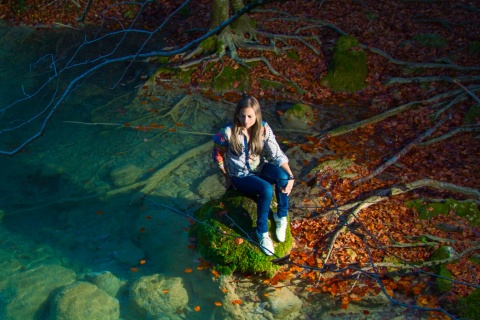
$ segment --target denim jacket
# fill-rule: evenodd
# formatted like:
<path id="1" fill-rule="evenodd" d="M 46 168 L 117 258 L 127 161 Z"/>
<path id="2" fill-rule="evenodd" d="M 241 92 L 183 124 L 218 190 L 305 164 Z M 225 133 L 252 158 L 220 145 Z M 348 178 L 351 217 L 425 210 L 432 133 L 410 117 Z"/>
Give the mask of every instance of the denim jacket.
<path id="1" fill-rule="evenodd" d="M 258 155 L 248 154 L 248 166 L 247 164 L 244 140 L 242 136 L 240 140 L 242 144 L 242 152 L 238 155 L 229 147 L 229 143 L 232 133 L 232 125 L 229 124 L 222 128 L 213 138 L 214 144 L 212 155 L 214 162 L 221 168 L 225 166 L 231 177 L 244 177 L 250 175 L 252 175 L 261 170 L 261 166 L 265 160 L 264 155 L 267 156 L 268 161 L 278 166 L 279 166 L 283 163 L 288 162 L 288 158 L 280 148 L 270 127 L 265 121 L 262 121 L 262 154 Z"/>

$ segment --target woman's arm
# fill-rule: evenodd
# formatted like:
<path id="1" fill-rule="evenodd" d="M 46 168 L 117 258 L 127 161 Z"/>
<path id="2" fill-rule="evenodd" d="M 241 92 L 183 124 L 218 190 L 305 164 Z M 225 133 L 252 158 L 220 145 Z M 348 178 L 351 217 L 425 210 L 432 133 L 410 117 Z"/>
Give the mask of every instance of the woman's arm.
<path id="1" fill-rule="evenodd" d="M 282 193 L 286 193 L 288 197 L 293 187 L 294 183 L 294 176 L 289 166 L 288 162 L 285 162 L 280 165 L 280 167 L 289 175 L 289 179 L 286 186 L 283 188 L 281 190 Z"/>

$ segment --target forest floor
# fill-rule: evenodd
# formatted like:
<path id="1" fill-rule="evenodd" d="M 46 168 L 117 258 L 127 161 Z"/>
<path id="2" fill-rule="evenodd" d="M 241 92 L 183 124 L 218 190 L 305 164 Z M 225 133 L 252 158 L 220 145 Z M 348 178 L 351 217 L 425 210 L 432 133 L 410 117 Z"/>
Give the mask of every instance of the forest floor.
<path id="1" fill-rule="evenodd" d="M 413 296 L 417 308 L 431 308 L 430 316 L 440 318 L 461 312 L 457 302 L 479 288 L 480 270 L 480 221 L 460 217 L 453 206 L 441 214 L 434 214 L 438 203 L 445 204 L 445 199 L 475 200 L 470 212 L 477 215 L 480 148 L 477 131 L 480 123 L 478 87 L 480 72 L 480 10 L 467 1 L 298 1 L 275 2 L 250 16 L 259 22 L 258 29 L 277 34 L 315 36 L 319 41 L 286 40 L 284 44 L 296 47 L 299 58 L 294 60 L 286 54 L 238 49 L 241 58 L 264 56 L 280 75 L 275 75 L 262 63 L 249 70 L 251 85 L 249 93 L 266 101 L 302 101 L 315 107 L 333 108 L 347 101 L 352 108 L 364 108 L 372 115 L 379 115 L 403 106 L 403 111 L 337 135 L 324 132 L 305 136 L 302 141 L 285 141 L 288 147 L 297 149 L 296 157 L 304 164 L 299 183 L 293 192 L 292 229 L 296 243 L 287 266 L 268 282 L 272 285 L 302 279 L 308 282 L 306 289 L 311 293 L 327 292 L 338 299 L 344 307 L 366 295 L 383 291 L 395 300 L 397 296 Z M 340 31 L 356 37 L 367 54 L 368 73 L 365 88 L 357 93 L 336 93 L 320 84 L 328 69 Z M 0 6 L 0 18 L 12 24 L 24 24 L 40 28 L 83 27 L 77 20 L 87 1 L 48 1 L 36 7 L 33 0 L 24 0 Z M 164 40 L 168 46 L 182 46 L 209 29 L 210 1 L 203 0 L 190 3 L 188 13 L 172 19 L 168 32 L 172 35 Z M 138 22 L 148 29 L 153 28 L 180 4 L 175 1 L 163 1 L 149 5 Z M 453 248 L 458 255 L 442 264 L 444 278 L 435 277 L 439 265 L 423 265 L 441 245 Z M 350 159 L 353 163 L 348 169 L 358 178 L 352 178 L 329 166 L 316 170 L 325 160 Z M 95 25 L 101 21 L 102 11 L 110 1 L 94 1 L 84 23 Z M 192 75 L 191 90 L 212 81 L 214 75 L 199 67 Z M 136 14 L 119 7 L 108 10 L 108 17 L 116 17 L 116 21 L 126 21 Z M 266 79 L 286 84 L 282 89 L 264 89 L 258 79 Z M 236 100 L 239 94 L 204 92 L 213 99 Z M 218 62 L 219 70 L 225 65 L 235 66 L 236 62 L 225 56 Z M 322 118 L 318 118 L 312 129 L 321 132 Z M 341 219 L 349 221 L 347 232 L 337 232 L 343 225 Z M 448 282 L 447 288 L 439 289 L 439 279 Z M 407 201 L 418 199 L 420 205 L 407 206 Z M 259 33 L 260 43 L 268 44 L 267 37 Z M 287 84 L 292 82 L 301 87 L 301 91 Z M 402 192 L 396 192 L 394 186 L 403 186 Z M 113 29 L 118 28 L 114 22 L 109 25 Z M 415 108 L 407 107 L 415 101 Z"/>

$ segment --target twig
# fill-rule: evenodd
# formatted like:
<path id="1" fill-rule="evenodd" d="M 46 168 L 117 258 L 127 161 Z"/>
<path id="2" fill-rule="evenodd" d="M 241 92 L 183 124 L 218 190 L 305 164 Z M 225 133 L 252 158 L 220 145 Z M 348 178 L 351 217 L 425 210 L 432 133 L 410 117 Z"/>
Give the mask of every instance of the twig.
<path id="1" fill-rule="evenodd" d="M 406 146 L 398 153 L 393 157 L 391 158 L 385 163 L 376 169 L 369 175 L 365 177 L 360 178 L 352 182 L 352 186 L 357 186 L 375 177 L 380 174 L 386 169 L 393 164 L 397 162 L 399 158 L 403 156 L 410 151 L 413 147 L 417 145 L 423 140 L 437 130 L 446 120 L 451 118 L 448 116 L 443 118 L 432 127 L 423 134 L 415 139 L 415 140 Z"/>

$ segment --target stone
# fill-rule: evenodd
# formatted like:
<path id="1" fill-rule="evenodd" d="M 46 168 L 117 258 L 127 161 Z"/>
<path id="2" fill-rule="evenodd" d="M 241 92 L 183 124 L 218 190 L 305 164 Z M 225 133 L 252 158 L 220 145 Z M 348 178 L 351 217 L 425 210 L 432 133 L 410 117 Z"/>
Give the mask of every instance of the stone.
<path id="1" fill-rule="evenodd" d="M 220 198 L 208 202 L 194 212 L 194 217 L 203 223 L 195 223 L 190 229 L 190 236 L 196 239 L 198 249 L 203 257 L 214 264 L 217 271 L 222 274 L 230 274 L 236 271 L 244 273 L 263 273 L 271 277 L 278 271 L 279 266 L 270 261 L 274 259 L 285 256 L 290 250 L 293 243 L 289 224 L 287 228 L 286 242 L 276 242 L 275 233 L 275 224 L 272 216 L 276 209 L 275 205 L 271 207 L 269 223 L 269 231 L 274 242 L 275 255 L 266 256 L 255 243 L 257 239 L 255 235 L 257 209 L 256 201 L 237 191 L 229 190 Z M 242 241 L 238 243 L 237 239 L 242 237 Z M 252 238 L 251 242 L 244 239 Z"/>
<path id="2" fill-rule="evenodd" d="M 132 309 L 143 319 L 158 319 L 162 317 L 170 319 L 182 319 L 177 312 L 186 308 L 189 300 L 188 294 L 184 286 L 183 280 L 178 277 L 167 277 L 160 274 L 149 275 L 142 277 L 132 284 L 129 295 L 129 303 Z"/>
<path id="3" fill-rule="evenodd" d="M 197 188 L 197 192 L 200 197 L 206 200 L 210 200 L 211 199 L 220 197 L 221 195 L 225 193 L 225 186 L 221 179 L 220 180 L 220 175 L 210 175 L 201 182 Z"/>
<path id="4" fill-rule="evenodd" d="M 6 281 L 1 289 L 2 294 L 0 297 L 0 319 L 15 319 L 30 320 L 39 319 L 39 315 L 45 314 L 48 304 L 48 298 L 53 291 L 59 288 L 72 283 L 76 280 L 76 272 L 58 265 L 44 265 L 37 268 L 13 275 Z"/>
<path id="5" fill-rule="evenodd" d="M 275 319 L 284 319 L 293 315 L 299 313 L 302 308 L 302 303 L 301 299 L 294 294 L 286 287 L 282 287 L 280 290 L 272 289 L 266 290 L 267 295 L 262 295 L 269 304 L 270 305 L 269 310 L 273 314 Z"/>
<path id="6" fill-rule="evenodd" d="M 134 266 L 138 264 L 140 260 L 142 260 L 145 256 L 144 251 L 136 246 L 130 241 L 123 241 L 114 251 L 114 256 L 121 262 L 130 266 Z"/>
<path id="7" fill-rule="evenodd" d="M 111 171 L 110 176 L 114 185 L 117 187 L 121 187 L 129 185 L 137 181 L 145 172 L 145 171 L 132 164 L 130 164 L 117 168 Z"/>
<path id="8" fill-rule="evenodd" d="M 280 120 L 283 126 L 288 129 L 292 129 L 307 130 L 311 128 L 313 124 L 314 118 L 313 108 L 310 106 L 305 104 L 297 103 L 292 106 L 285 112 L 280 116 Z"/>
<path id="9" fill-rule="evenodd" d="M 121 281 L 114 275 L 108 271 L 103 272 L 98 272 L 90 273 L 85 276 L 85 279 L 91 283 L 96 285 L 96 286 L 104 291 L 112 297 L 116 297 L 120 289 L 125 283 Z"/>
<path id="10" fill-rule="evenodd" d="M 50 320 L 76 320 L 91 319 L 114 320 L 119 319 L 120 311 L 119 301 L 108 294 L 93 284 L 82 281 L 78 281 L 62 288 L 53 298 L 51 306 Z"/>

